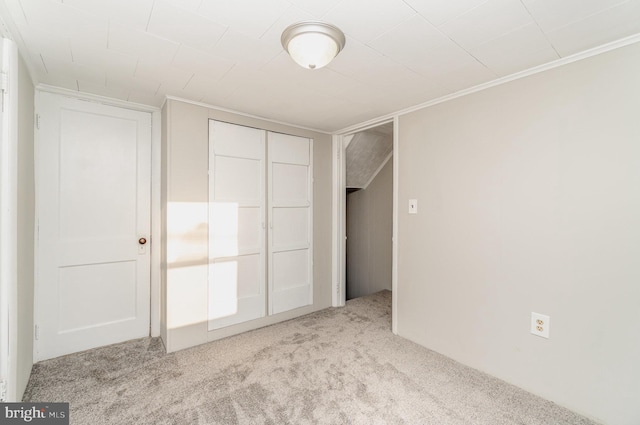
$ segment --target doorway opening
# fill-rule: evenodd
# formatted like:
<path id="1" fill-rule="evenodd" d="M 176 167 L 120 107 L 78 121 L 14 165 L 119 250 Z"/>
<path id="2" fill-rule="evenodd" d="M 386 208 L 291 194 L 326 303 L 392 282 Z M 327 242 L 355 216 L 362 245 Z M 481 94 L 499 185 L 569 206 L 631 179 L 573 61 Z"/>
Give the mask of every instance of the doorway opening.
<path id="1" fill-rule="evenodd" d="M 348 300 L 372 294 L 384 290 L 392 291 L 393 225 L 393 121 L 348 135 L 343 138 L 345 158 L 345 228 L 346 238 L 345 261 L 345 298 Z"/>

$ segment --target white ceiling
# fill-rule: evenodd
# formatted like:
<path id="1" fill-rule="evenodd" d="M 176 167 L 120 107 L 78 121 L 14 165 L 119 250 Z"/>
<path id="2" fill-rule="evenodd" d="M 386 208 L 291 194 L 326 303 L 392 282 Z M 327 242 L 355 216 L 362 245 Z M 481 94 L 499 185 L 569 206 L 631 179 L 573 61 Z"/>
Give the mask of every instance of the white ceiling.
<path id="1" fill-rule="evenodd" d="M 331 132 L 610 42 L 640 33 L 640 0 L 170 0 L 0 0 L 2 16 L 23 54 L 36 82 L 160 107 L 166 94 L 272 119 Z M 330 65 L 319 70 L 305 70 L 294 64 L 280 45 L 282 29 L 297 21 L 319 19 L 339 26 L 347 36 L 346 47 Z"/>

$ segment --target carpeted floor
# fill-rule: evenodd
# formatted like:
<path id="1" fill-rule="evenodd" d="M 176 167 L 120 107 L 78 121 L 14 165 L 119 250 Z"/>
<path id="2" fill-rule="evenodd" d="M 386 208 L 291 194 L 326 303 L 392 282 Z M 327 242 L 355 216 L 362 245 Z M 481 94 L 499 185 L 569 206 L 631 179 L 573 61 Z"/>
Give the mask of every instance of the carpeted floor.
<path id="1" fill-rule="evenodd" d="M 394 335 L 390 331 L 391 292 L 384 291 L 374 295 L 349 301 L 345 308 L 324 310 L 304 317 L 172 354 L 165 354 L 159 339 L 142 339 L 54 359 L 36 364 L 23 401 L 70 402 L 71 424 L 385 424 L 484 425 L 519 424 L 543 425 L 594 424 L 588 420 L 554 404 Z"/>

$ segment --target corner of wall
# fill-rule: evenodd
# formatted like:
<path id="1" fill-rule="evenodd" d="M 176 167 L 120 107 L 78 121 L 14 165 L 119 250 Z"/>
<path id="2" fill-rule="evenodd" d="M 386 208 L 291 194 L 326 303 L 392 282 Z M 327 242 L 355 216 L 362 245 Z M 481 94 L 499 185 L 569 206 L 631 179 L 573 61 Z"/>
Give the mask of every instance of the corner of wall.
<path id="1" fill-rule="evenodd" d="M 17 244 L 18 266 L 18 304 L 17 308 L 18 334 L 18 351 L 17 362 L 16 391 L 17 401 L 21 399 L 29 379 L 33 363 L 33 353 L 34 345 L 33 336 L 34 314 L 35 226 L 35 176 L 34 133 L 34 87 L 23 59 L 20 56 L 18 66 L 18 220 L 18 240 Z"/>

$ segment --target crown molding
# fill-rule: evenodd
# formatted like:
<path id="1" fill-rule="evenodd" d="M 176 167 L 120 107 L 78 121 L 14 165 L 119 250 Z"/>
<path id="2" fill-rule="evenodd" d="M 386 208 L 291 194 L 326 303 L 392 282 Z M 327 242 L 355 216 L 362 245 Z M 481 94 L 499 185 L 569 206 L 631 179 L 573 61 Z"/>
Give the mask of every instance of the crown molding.
<path id="1" fill-rule="evenodd" d="M 161 108 L 153 106 L 131 102 L 123 100 L 74 90 L 43 84 L 39 84 L 34 88 L 38 91 L 52 93 L 98 103 L 106 104 L 114 106 L 118 106 L 123 108 L 146 112 L 159 112 Z"/>
<path id="2" fill-rule="evenodd" d="M 517 80 L 549 70 L 553 69 L 624 47 L 630 45 L 640 42 L 640 34 L 636 34 L 631 36 L 608 43 L 544 64 L 478 85 L 444 96 L 407 108 L 366 121 L 362 123 L 347 127 L 333 133 L 339 135 L 347 134 L 355 132 L 381 124 L 394 118 L 458 98 Z"/>
<path id="3" fill-rule="evenodd" d="M 167 95 L 162 105 L 163 108 L 167 100 L 173 100 L 220 111 L 230 113 L 249 118 L 257 119 L 275 124 L 284 125 L 303 130 L 311 131 L 323 134 L 332 135 L 333 133 L 326 131 L 294 124 L 287 122 L 275 120 L 260 116 L 244 113 L 239 111 L 205 103 L 182 98 L 170 95 Z"/>

